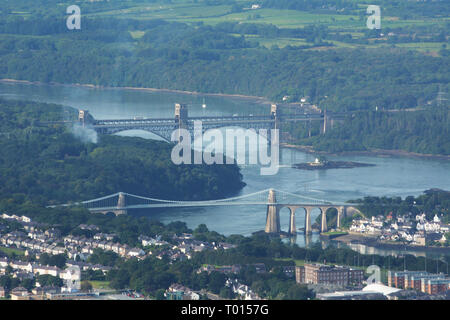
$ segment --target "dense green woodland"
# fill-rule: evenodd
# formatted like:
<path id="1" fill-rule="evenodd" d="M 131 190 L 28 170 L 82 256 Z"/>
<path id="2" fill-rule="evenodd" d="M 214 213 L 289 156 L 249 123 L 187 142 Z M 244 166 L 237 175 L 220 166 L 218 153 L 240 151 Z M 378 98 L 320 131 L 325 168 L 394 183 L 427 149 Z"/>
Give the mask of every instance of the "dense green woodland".
<path id="1" fill-rule="evenodd" d="M 82 1 L 83 18 L 81 30 L 67 30 L 64 10 L 69 1 L 6 1 L 0 10 L 0 78 L 7 78 L 45 82 L 93 84 L 107 86 L 126 86 L 174 89 L 210 93 L 244 94 L 267 97 L 279 102 L 286 95 L 292 102 L 306 96 L 310 102 L 330 111 L 363 111 L 386 110 L 436 106 L 438 91 L 444 92 L 441 108 L 409 113 L 358 113 L 330 131 L 324 136 L 320 136 L 318 127 L 312 128 L 312 137 L 308 139 L 308 129 L 301 124 L 296 124 L 287 129 L 294 142 L 313 146 L 316 150 L 333 152 L 378 149 L 399 149 L 418 153 L 449 154 L 448 110 L 450 74 L 449 23 L 428 23 L 430 19 L 441 18 L 449 8 L 449 1 L 399 1 L 377 0 L 372 3 L 382 6 L 384 14 L 401 19 L 425 19 L 426 23 L 391 26 L 380 31 L 364 29 L 357 35 L 345 28 L 319 24 L 282 28 L 271 24 L 261 23 L 225 21 L 210 25 L 201 21 L 189 23 L 170 21 L 149 17 L 141 19 L 128 15 L 122 19 L 116 14 L 102 14 L 111 10 L 128 9 L 141 5 L 201 4 L 209 7 L 229 5 L 231 12 L 240 12 L 254 2 L 248 1 L 209 0 L 146 1 L 142 0 L 96 2 Z M 329 1 L 317 0 L 264 0 L 257 2 L 265 8 L 298 10 L 316 14 L 350 14 L 358 16 L 362 24 L 366 18 L 365 5 L 358 1 L 336 0 Z M 394 46 L 411 42 L 438 43 L 443 44 L 433 55 Z M 260 44 L 260 40 L 281 39 L 285 38 L 305 40 L 304 45 L 279 48 L 276 44 L 269 48 Z M 360 48 L 336 47 L 335 40 L 348 45 L 359 44 Z M 380 36 L 380 32 L 395 34 L 385 39 Z"/>
<path id="2" fill-rule="evenodd" d="M 401 150 L 418 153 L 450 155 L 450 109 L 446 107 L 430 107 L 423 111 L 381 112 L 383 111 L 360 112 L 350 115 L 342 122 L 335 123 L 333 129 L 327 131 L 326 135 L 320 135 L 319 123 L 312 124 L 311 133 L 313 137 L 308 137 L 308 124 L 295 124 L 287 125 L 286 128 L 293 142 L 304 145 L 311 145 L 316 151 L 338 152 L 347 151 L 379 149 Z"/>
<path id="3" fill-rule="evenodd" d="M 441 84 L 443 91 L 449 88 L 449 57 L 445 49 L 439 57 L 426 56 L 420 53 L 394 48 L 368 49 L 306 50 L 300 47 L 291 47 L 267 49 L 242 36 L 236 36 L 235 32 L 264 33 L 267 26 L 237 26 L 227 23 L 214 26 L 194 25 L 158 20 L 137 21 L 108 18 L 84 19 L 82 31 L 67 31 L 63 19 L 36 20 L 13 17 L 0 24 L 1 40 L 0 47 L 0 77 L 47 82 L 74 83 L 87 83 L 99 85 L 166 88 L 192 91 L 249 94 L 280 100 L 286 94 L 296 99 L 308 95 L 311 101 L 331 110 L 371 109 L 377 106 L 385 108 L 407 108 L 425 104 L 435 98 Z M 305 27 L 307 29 L 283 30 L 274 29 L 275 33 L 290 33 L 317 38 L 318 45 L 326 45 L 322 39 L 327 32 L 319 28 Z M 145 35 L 137 40 L 130 37 L 130 30 L 145 30 Z"/>
<path id="4" fill-rule="evenodd" d="M 37 120 L 59 119 L 66 115 L 59 106 L 35 103 L 4 101 L 0 101 L 0 131 L 2 135 L 0 141 L 0 193 L 3 199 L 13 199 L 40 204 L 56 204 L 95 198 L 121 191 L 141 195 L 165 199 L 206 199 L 221 198 L 239 191 L 243 187 L 242 177 L 236 165 L 183 165 L 175 166 L 170 159 L 171 146 L 164 142 L 159 142 L 136 138 L 112 136 L 100 136 L 97 143 L 83 142 L 73 134 L 72 129 L 57 125 L 50 127 L 35 126 Z"/>

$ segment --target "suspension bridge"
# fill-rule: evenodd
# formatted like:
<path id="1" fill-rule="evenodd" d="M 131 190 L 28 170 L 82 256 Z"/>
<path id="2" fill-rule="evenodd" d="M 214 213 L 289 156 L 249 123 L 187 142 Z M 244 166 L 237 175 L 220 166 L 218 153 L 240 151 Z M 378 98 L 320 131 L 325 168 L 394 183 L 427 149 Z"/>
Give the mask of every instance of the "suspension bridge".
<path id="1" fill-rule="evenodd" d="M 99 213 L 112 213 L 116 215 L 127 214 L 129 210 L 141 209 L 164 208 L 191 207 L 230 206 L 257 205 L 266 206 L 266 221 L 265 232 L 270 233 L 277 233 L 281 232 L 280 223 L 280 211 L 284 208 L 288 208 L 290 213 L 289 224 L 289 234 L 296 234 L 295 215 L 299 208 L 305 215 L 305 233 L 311 233 L 311 211 L 317 207 L 321 213 L 321 232 L 327 232 L 326 211 L 331 208 L 335 208 L 338 212 L 337 217 L 337 228 L 340 228 L 341 219 L 346 216 L 346 212 L 348 208 L 353 208 L 354 204 L 335 202 L 330 202 L 326 200 L 313 198 L 284 191 L 272 189 L 266 189 L 260 191 L 244 195 L 223 199 L 199 201 L 190 201 L 168 200 L 147 197 L 121 192 L 94 199 L 49 207 L 63 207 L 80 206 L 85 208 L 92 212 Z"/>

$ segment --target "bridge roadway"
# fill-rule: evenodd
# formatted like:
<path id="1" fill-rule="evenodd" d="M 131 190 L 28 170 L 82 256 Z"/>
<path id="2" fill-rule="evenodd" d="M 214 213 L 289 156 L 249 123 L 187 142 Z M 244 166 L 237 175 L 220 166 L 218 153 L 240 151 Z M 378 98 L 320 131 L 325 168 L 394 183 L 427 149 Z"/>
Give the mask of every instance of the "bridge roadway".
<path id="1" fill-rule="evenodd" d="M 258 115 L 254 116 L 247 115 L 243 116 L 219 116 L 197 117 L 189 117 L 187 121 L 201 121 L 205 124 L 222 124 L 226 123 L 235 124 L 251 122 L 269 122 L 271 123 L 275 121 L 274 117 L 270 115 Z M 167 124 L 174 125 L 174 118 L 145 118 L 139 119 L 135 118 L 133 119 L 109 119 L 95 120 L 93 123 L 94 127 L 100 128 L 106 126 L 112 126 L 136 124 L 146 125 L 153 124 Z M 280 118 L 281 121 L 291 122 L 300 121 L 319 120 L 323 120 L 324 116 L 325 115 L 317 113 L 318 114 L 312 114 L 290 115 Z"/>
<path id="2" fill-rule="evenodd" d="M 304 210 L 305 224 L 305 233 L 311 233 L 311 211 L 316 208 L 321 212 L 321 232 L 327 232 L 326 213 L 328 209 L 333 208 L 337 209 L 337 228 L 340 227 L 341 219 L 346 216 L 348 209 L 354 210 L 355 204 L 343 203 L 338 202 L 332 203 L 325 200 L 311 198 L 283 191 L 277 191 L 273 189 L 267 189 L 250 194 L 224 199 L 200 201 L 188 201 L 166 200 L 144 197 L 121 192 L 99 198 L 76 203 L 61 205 L 65 207 L 82 205 L 90 211 L 105 214 L 110 212 L 118 215 L 127 214 L 128 210 L 137 209 L 162 208 L 189 207 L 224 206 L 261 205 L 266 206 L 267 210 L 266 215 L 266 223 L 265 232 L 270 233 L 278 233 L 281 231 L 280 226 L 280 213 L 283 208 L 288 208 L 289 212 L 289 234 L 296 234 L 296 229 L 295 216 L 297 209 L 301 208 L 301 215 Z M 275 195 L 276 191 L 279 199 L 277 200 Z M 268 191 L 269 197 L 265 197 Z"/>
<path id="3" fill-rule="evenodd" d="M 317 207 L 321 205 L 314 203 L 281 203 L 259 202 L 255 201 L 255 202 L 210 202 L 206 201 L 200 202 L 188 202 L 172 203 L 142 204 L 128 205 L 123 207 L 115 206 L 100 207 L 92 208 L 88 208 L 89 211 L 94 212 L 101 212 L 119 210 L 141 209 L 162 208 L 196 207 L 224 206 L 234 206 L 257 205 L 271 206 L 276 205 L 286 207 L 300 206 L 311 207 Z M 323 204 L 323 206 L 328 206 L 351 207 L 355 205 L 353 204 L 351 205 L 347 203 L 343 204 L 339 203 L 329 203 L 327 204 Z"/>
<path id="4" fill-rule="evenodd" d="M 172 118 L 149 118 L 137 117 L 126 119 L 95 119 L 90 115 L 88 110 L 79 110 L 78 121 L 81 125 L 90 127 L 102 134 L 112 134 L 127 130 L 143 130 L 151 132 L 159 136 L 168 141 L 171 141 L 171 135 L 174 130 L 183 128 L 192 131 L 196 120 L 201 122 L 203 131 L 211 129 L 223 127 L 236 126 L 247 129 L 281 129 L 280 124 L 290 122 L 322 121 L 321 132 L 325 133 L 328 127 L 333 127 L 334 120 L 342 120 L 350 113 L 342 112 L 329 112 L 325 111 L 320 113 L 283 113 L 281 108 L 275 104 L 271 104 L 270 113 L 266 115 L 242 115 L 208 116 L 197 116 L 189 117 L 187 105 L 176 103 L 174 117 Z M 41 121 L 40 125 L 51 125 L 59 123 L 72 123 L 75 121 Z"/>
<path id="5" fill-rule="evenodd" d="M 235 126 L 247 129 L 281 129 L 282 123 L 295 122 L 299 122 L 322 121 L 321 128 L 321 133 L 326 133 L 327 128 L 333 127 L 334 121 L 343 120 L 349 113 L 343 112 L 299 113 L 295 113 L 283 114 L 282 109 L 275 104 L 271 105 L 270 113 L 266 115 L 236 115 L 214 116 L 188 116 L 188 109 L 186 105 L 177 103 L 175 106 L 175 111 L 174 118 L 149 118 L 137 117 L 126 119 L 95 119 L 90 115 L 88 110 L 79 110 L 78 121 L 40 121 L 39 124 L 45 126 L 57 124 L 68 124 L 76 122 L 93 129 L 102 134 L 114 134 L 122 131 L 131 130 L 144 130 L 155 134 L 167 141 L 171 142 L 171 136 L 174 130 L 183 128 L 188 130 L 192 133 L 194 129 L 194 121 L 201 121 L 203 132 L 210 129 L 225 127 Z"/>

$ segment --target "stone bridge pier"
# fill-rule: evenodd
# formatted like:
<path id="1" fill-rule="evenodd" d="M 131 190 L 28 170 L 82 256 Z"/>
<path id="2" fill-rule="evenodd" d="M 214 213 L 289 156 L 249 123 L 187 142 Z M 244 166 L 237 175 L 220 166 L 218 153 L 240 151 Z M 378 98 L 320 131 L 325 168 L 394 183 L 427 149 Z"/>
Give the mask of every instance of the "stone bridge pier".
<path id="1" fill-rule="evenodd" d="M 288 233 L 294 235 L 296 234 L 296 225 L 295 212 L 300 208 L 304 209 L 305 213 L 305 228 L 304 230 L 305 234 L 312 234 L 311 221 L 311 213 L 314 208 L 318 208 L 321 212 L 321 226 L 320 230 L 322 233 L 328 231 L 326 213 L 328 209 L 333 208 L 337 209 L 337 228 L 341 228 L 341 220 L 345 215 L 345 206 L 327 205 L 313 205 L 291 204 L 277 204 L 274 190 L 270 190 L 269 193 L 266 220 L 265 233 L 277 233 L 281 232 L 280 223 L 280 210 L 285 207 L 289 208 L 290 213 L 289 222 L 289 228 Z"/>

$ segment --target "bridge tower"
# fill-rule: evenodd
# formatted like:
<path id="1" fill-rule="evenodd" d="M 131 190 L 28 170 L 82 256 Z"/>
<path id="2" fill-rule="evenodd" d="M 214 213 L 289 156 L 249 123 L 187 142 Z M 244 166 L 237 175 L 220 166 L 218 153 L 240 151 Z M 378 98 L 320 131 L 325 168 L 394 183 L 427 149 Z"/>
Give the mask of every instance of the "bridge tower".
<path id="1" fill-rule="evenodd" d="M 176 103 L 175 106 L 175 120 L 178 127 L 179 128 L 187 128 L 188 120 L 188 110 L 187 105 L 183 104 Z"/>
<path id="2" fill-rule="evenodd" d="M 324 113 L 323 122 L 321 126 L 321 132 L 323 135 L 326 134 L 327 129 L 331 129 L 333 127 L 334 121 L 332 117 L 328 114 L 327 116 L 327 112 L 325 108 L 323 115 Z"/>
<path id="3" fill-rule="evenodd" d="M 278 106 L 277 104 L 271 104 L 271 109 L 270 113 L 272 118 L 275 119 L 274 125 L 274 129 L 280 129 L 280 122 L 281 110 Z"/>
<path id="4" fill-rule="evenodd" d="M 114 212 L 116 216 L 118 215 L 127 214 L 127 210 L 122 208 L 126 207 L 126 203 L 125 194 L 122 192 L 120 192 L 118 196 L 118 200 L 117 207 L 119 209 L 114 211 Z"/>
<path id="5" fill-rule="evenodd" d="M 87 110 L 79 110 L 78 116 L 78 120 L 83 127 L 85 127 L 85 125 L 89 120 L 89 111 Z"/>
<path id="6" fill-rule="evenodd" d="M 176 129 L 188 129 L 188 110 L 187 105 L 183 104 L 176 103 L 175 106 L 175 117 Z M 178 141 L 180 141 L 180 135 L 178 135 Z"/>
<path id="7" fill-rule="evenodd" d="M 266 221 L 265 232 L 268 233 L 276 233 L 280 232 L 280 227 L 279 210 L 276 204 L 276 199 L 275 192 L 272 188 L 271 190 L 270 188 L 268 198 L 268 202 L 271 203 L 267 207 Z M 270 205 L 273 203 L 275 205 Z"/>

